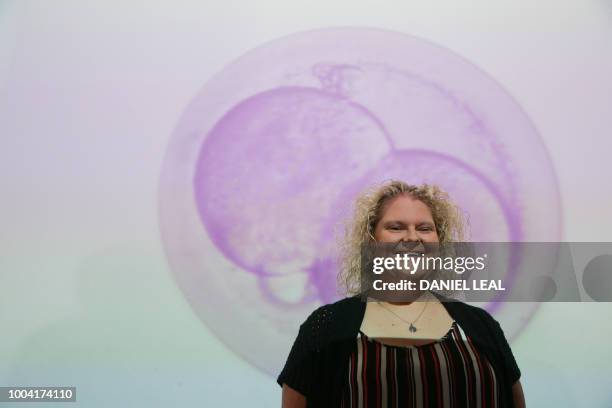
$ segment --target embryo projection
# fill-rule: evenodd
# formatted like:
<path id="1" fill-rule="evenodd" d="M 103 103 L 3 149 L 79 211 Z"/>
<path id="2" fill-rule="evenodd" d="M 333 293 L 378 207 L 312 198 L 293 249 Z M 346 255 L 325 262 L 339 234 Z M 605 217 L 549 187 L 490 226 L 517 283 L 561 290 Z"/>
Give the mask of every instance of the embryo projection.
<path id="1" fill-rule="evenodd" d="M 179 119 L 168 146 L 161 173 L 159 195 L 161 233 L 171 271 L 198 318 L 228 347 L 253 365 L 271 374 L 278 372 L 292 341 L 302 320 L 319 305 L 340 299 L 336 285 L 338 241 L 355 196 L 365 188 L 388 179 L 400 179 L 410 183 L 436 183 L 446 190 L 469 217 L 471 241 L 559 241 L 561 232 L 560 205 L 556 177 L 546 150 L 529 117 L 501 85 L 475 65 L 441 46 L 404 34 L 380 30 L 342 28 L 297 33 L 261 45 L 232 62 L 205 83 Z M 501 301 L 484 306 L 502 322 L 509 339 L 517 334 L 536 310 L 537 304 L 514 304 L 510 314 Z M 507 269 L 509 275 L 521 273 L 517 262 Z"/>

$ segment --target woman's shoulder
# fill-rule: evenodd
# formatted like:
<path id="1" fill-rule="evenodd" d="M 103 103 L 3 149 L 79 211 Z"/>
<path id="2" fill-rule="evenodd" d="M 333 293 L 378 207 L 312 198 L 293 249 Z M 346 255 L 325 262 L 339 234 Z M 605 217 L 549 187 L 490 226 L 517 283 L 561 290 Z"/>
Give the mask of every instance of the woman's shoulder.
<path id="1" fill-rule="evenodd" d="M 309 337 L 313 345 L 317 348 L 322 347 L 325 343 L 345 337 L 349 337 L 358 330 L 365 308 L 365 304 L 358 295 L 343 298 L 336 301 L 324 304 L 314 309 L 301 325 L 300 330 L 304 335 Z"/>
<path id="2" fill-rule="evenodd" d="M 327 327 L 331 323 L 345 318 L 349 315 L 358 311 L 360 306 L 361 300 L 358 296 L 348 296 L 333 302 L 324 304 L 314 309 L 302 324 L 302 326 L 311 327 Z"/>

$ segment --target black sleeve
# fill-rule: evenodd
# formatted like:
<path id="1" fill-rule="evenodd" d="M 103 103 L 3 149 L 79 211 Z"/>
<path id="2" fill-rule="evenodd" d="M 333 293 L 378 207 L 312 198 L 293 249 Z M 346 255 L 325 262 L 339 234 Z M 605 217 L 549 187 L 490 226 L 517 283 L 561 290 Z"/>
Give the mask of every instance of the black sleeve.
<path id="1" fill-rule="evenodd" d="M 510 384 L 514 384 L 521 376 L 521 372 L 516 361 L 511 349 L 508 343 L 505 335 L 500 325 L 496 320 L 492 318 L 494 328 L 494 332 L 496 333 L 497 344 L 501 352 L 502 357 L 504 366 L 506 371 L 506 374 Z"/>
<path id="2" fill-rule="evenodd" d="M 313 337 L 312 323 L 316 310 L 300 327 L 298 334 L 289 353 L 288 357 L 284 366 L 276 381 L 282 387 L 284 383 L 308 398 L 311 394 L 313 389 L 313 382 L 316 376 L 319 352 L 313 345 Z"/>

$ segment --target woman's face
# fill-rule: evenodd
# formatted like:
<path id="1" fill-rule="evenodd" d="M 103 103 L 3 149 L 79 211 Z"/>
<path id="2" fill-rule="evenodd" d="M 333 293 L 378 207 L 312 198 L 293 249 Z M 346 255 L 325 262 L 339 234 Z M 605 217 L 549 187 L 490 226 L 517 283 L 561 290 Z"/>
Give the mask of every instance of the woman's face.
<path id="1" fill-rule="evenodd" d="M 402 240 L 409 242 L 413 241 L 421 241 L 425 243 L 438 243 L 439 239 L 436 228 L 430 209 L 425 203 L 406 194 L 402 194 L 392 198 L 387 204 L 384 212 L 375 229 L 374 234 L 376 241 L 381 242 L 398 242 Z"/>

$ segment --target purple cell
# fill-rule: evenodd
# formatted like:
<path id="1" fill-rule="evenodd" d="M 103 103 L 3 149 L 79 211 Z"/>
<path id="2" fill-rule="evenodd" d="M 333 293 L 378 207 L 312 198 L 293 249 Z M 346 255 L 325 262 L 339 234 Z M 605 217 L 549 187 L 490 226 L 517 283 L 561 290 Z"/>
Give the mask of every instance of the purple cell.
<path id="1" fill-rule="evenodd" d="M 194 185 L 198 211 L 204 225 L 217 247 L 227 258 L 248 272 L 263 276 L 303 272 L 317 255 L 324 225 L 322 221 L 339 193 L 338 188 L 365 174 L 389 149 L 389 140 L 382 125 L 363 107 L 337 95 L 321 90 L 299 87 L 283 87 L 257 94 L 239 103 L 217 122 L 204 141 L 197 163 Z"/>
<path id="2" fill-rule="evenodd" d="M 265 44 L 232 62 L 206 84 L 183 114 L 169 144 L 160 179 L 160 222 L 164 245 L 174 276 L 196 314 L 217 337 L 243 358 L 266 372 L 277 374 L 289 348 L 300 322 L 318 305 L 336 300 L 337 240 L 356 193 L 376 182 L 395 177 L 413 183 L 430 182 L 440 184 L 469 215 L 473 241 L 557 241 L 561 235 L 560 206 L 556 178 L 546 151 L 533 125 L 517 103 L 492 78 L 450 51 L 404 34 L 368 29 L 329 29 L 296 34 Z M 517 335 L 538 305 L 513 303 L 512 313 L 500 303 L 484 305 L 500 320 L 509 339 Z"/>

